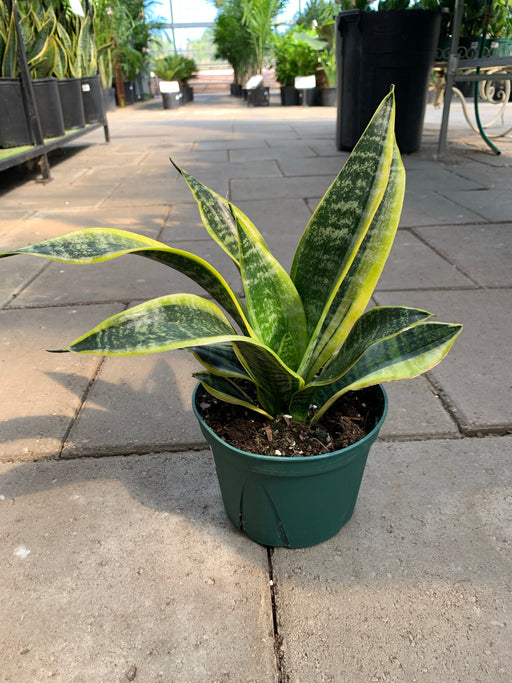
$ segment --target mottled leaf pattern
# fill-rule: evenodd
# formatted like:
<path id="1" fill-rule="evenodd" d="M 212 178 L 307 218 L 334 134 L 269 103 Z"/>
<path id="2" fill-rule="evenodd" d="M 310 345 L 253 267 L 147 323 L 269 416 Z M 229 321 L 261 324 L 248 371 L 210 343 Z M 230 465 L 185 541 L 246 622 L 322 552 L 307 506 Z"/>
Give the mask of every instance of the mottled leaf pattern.
<path id="1" fill-rule="evenodd" d="M 208 373 L 226 377 L 245 379 L 249 378 L 248 373 L 241 364 L 232 347 L 224 344 L 215 345 L 200 347 L 193 347 L 189 349 L 197 359 L 206 369 Z"/>
<path id="2" fill-rule="evenodd" d="M 238 266 L 240 260 L 238 239 L 235 221 L 235 216 L 251 236 L 253 240 L 264 243 L 264 239 L 251 221 L 243 212 L 217 193 L 212 190 L 177 165 L 171 158 L 171 162 L 187 183 L 198 205 L 203 223 L 210 236 L 217 242 Z"/>
<path id="3" fill-rule="evenodd" d="M 270 349 L 262 345 L 258 345 L 244 338 L 240 338 L 232 344 L 241 362 L 258 388 L 258 397 L 263 407 L 270 413 L 274 415 L 287 411 L 290 397 L 304 385 L 303 380 L 280 360 L 278 356 Z"/>
<path id="4" fill-rule="evenodd" d="M 320 385 L 311 383 L 293 397 L 291 407 L 291 414 L 300 419 L 311 404 L 317 405 L 319 410 L 314 419 L 318 420 L 334 401 L 348 391 L 362 388 L 382 382 L 411 378 L 424 373 L 438 363 L 448 352 L 462 328 L 462 325 L 434 322 L 424 322 L 381 340 L 370 346 L 346 374 L 333 383 Z"/>
<path id="5" fill-rule="evenodd" d="M 207 344 L 227 342 L 239 338 L 226 317 L 214 303 L 193 294 L 177 294 L 156 298 L 112 316 L 70 344 L 69 350 L 79 353 L 97 353 L 122 356 L 144 354 Z"/>
<path id="6" fill-rule="evenodd" d="M 383 101 L 343 168 L 319 204 L 307 226 L 297 248 L 291 270 L 291 276 L 303 301 L 307 319 L 309 336 L 313 333 L 335 295 L 340 283 L 348 271 L 386 190 L 393 152 L 394 130 L 394 96 L 391 92 Z"/>
<path id="7" fill-rule="evenodd" d="M 387 188 L 365 236 L 356 254 L 348 272 L 336 285 L 336 294 L 328 303 L 317 328 L 312 335 L 309 346 L 303 358 L 299 371 L 301 375 L 308 379 L 314 376 L 345 339 L 352 326 L 365 309 L 378 281 L 392 246 L 400 218 L 405 188 L 405 171 L 395 142 Z"/>
<path id="8" fill-rule="evenodd" d="M 248 395 L 234 382 L 227 378 L 212 374 L 201 372 L 193 374 L 208 392 L 215 397 L 223 401 L 245 407 L 270 419 L 272 416 L 254 403 Z"/>
<path id="9" fill-rule="evenodd" d="M 287 273 L 264 244 L 253 240 L 242 225 L 237 220 L 241 260 L 241 275 L 247 303 L 247 312 L 251 326 L 261 340 L 274 351 L 279 352 L 280 358 L 293 369 L 297 368 L 298 362 L 304 352 L 306 344 L 306 321 L 303 305 L 295 287 Z"/>
<path id="10" fill-rule="evenodd" d="M 205 260 L 191 253 L 169 247 L 162 243 L 147 237 L 126 231 L 102 228 L 91 228 L 81 230 L 39 243 L 0 254 L 0 258 L 20 254 L 29 254 L 63 262 L 84 264 L 103 262 L 123 255 L 132 254 L 143 256 L 169 266 L 186 275 L 203 287 L 236 321 L 241 327 L 243 332 L 250 333 L 243 307 L 238 298 L 221 275 Z"/>

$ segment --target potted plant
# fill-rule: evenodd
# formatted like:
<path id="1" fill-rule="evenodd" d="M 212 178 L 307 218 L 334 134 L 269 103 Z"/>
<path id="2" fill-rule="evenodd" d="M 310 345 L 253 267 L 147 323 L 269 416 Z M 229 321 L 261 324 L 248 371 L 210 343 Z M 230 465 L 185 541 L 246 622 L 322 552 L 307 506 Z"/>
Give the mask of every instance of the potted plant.
<path id="1" fill-rule="evenodd" d="M 254 73 L 256 60 L 253 47 L 250 38 L 249 28 L 243 23 L 244 9 L 244 0 L 225 0 L 222 4 L 216 17 L 213 29 L 213 41 L 216 49 L 215 58 L 219 60 L 226 60 L 233 69 L 233 81 L 230 85 L 230 94 L 241 98 L 243 84 L 246 82 L 248 75 Z"/>
<path id="2" fill-rule="evenodd" d="M 378 5 L 378 11 L 373 11 L 373 1 L 357 0 L 355 9 L 343 11 L 338 15 L 336 24 L 339 35 L 336 44 L 339 98 L 336 138 L 338 149 L 352 149 L 371 117 L 376 106 L 392 83 L 396 87 L 397 111 L 396 131 L 398 145 L 402 153 L 416 152 L 420 147 L 429 83 L 439 37 L 441 12 L 409 6 L 409 0 L 382 0 Z"/>
<path id="3" fill-rule="evenodd" d="M 179 79 L 183 66 L 183 57 L 177 55 L 169 55 L 159 58 L 154 62 L 152 70 L 158 79 L 160 79 L 159 86 L 162 95 L 163 109 L 175 109 L 180 105 L 182 98 L 182 93 L 180 89 Z"/>
<path id="4" fill-rule="evenodd" d="M 256 227 L 239 209 L 177 166 L 197 201 L 206 230 L 239 267 L 245 294 L 244 303 L 209 263 L 192 254 L 133 233 L 103 228 L 81 230 L 0 255 L 31 254 L 71 263 L 94 263 L 133 253 L 164 263 L 193 278 L 218 303 L 190 293 L 159 297 L 115 315 L 71 343 L 64 351 L 124 356 L 184 348 L 192 352 L 204 368 L 195 374 L 201 385 L 194 396 L 194 408 L 206 438 L 211 444 L 226 510 L 235 525 L 261 544 L 297 547 L 315 544 L 334 535 L 352 514 L 369 449 L 385 416 L 386 398 L 380 382 L 416 376 L 439 362 L 451 347 L 462 326 L 430 321 L 430 312 L 404 307 L 378 307 L 365 311 L 392 244 L 403 202 L 405 174 L 394 136 L 394 95 L 392 91 L 383 101 L 355 149 L 314 212 L 297 247 L 290 275 L 276 261 Z M 330 410 L 338 408 L 340 399 L 362 417 L 366 428 L 361 440 L 338 449 L 336 433 L 346 418 L 334 419 Z M 258 439 L 250 439 L 248 449 L 234 447 L 215 432 L 215 424 L 226 408 L 234 411 L 224 429 L 240 422 L 244 431 L 250 423 L 259 423 Z M 318 453 L 309 455 L 308 443 L 321 441 Z M 279 433 L 285 434 L 285 445 L 277 447 Z M 327 428 L 322 422 L 331 414 Z"/>
<path id="5" fill-rule="evenodd" d="M 197 65 L 194 59 L 184 56 L 182 58 L 182 66 L 178 77 L 183 95 L 183 102 L 185 103 L 193 101 L 194 97 L 193 87 L 189 85 L 189 80 L 196 78 Z"/>
<path id="6" fill-rule="evenodd" d="M 307 35 L 300 27 L 290 30 L 282 36 L 276 36 L 274 42 L 275 76 L 281 88 L 281 102 L 283 106 L 293 106 L 301 103 L 301 92 L 295 88 L 295 77 L 316 74 L 319 62 L 318 53 L 312 45 Z"/>
<path id="7" fill-rule="evenodd" d="M 0 3 L 0 118 L 1 122 L 0 129 L 0 148 L 7 148 L 34 144 L 34 140 L 29 121 L 29 115 L 26 101 L 24 95 L 17 65 L 16 40 L 14 12 L 9 10 L 6 3 Z"/>

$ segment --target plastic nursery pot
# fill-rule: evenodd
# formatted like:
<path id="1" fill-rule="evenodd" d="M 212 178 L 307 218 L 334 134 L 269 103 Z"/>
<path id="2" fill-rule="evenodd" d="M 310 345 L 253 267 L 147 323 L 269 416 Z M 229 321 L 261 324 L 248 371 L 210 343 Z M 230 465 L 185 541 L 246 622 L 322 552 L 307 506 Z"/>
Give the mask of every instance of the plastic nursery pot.
<path id="1" fill-rule="evenodd" d="M 203 420 L 197 405 L 198 385 L 194 392 L 192 404 L 203 434 L 210 446 L 213 455 L 225 510 L 233 525 L 244 532 L 253 540 L 263 545 L 297 548 L 318 544 L 334 536 L 352 517 L 369 451 L 377 436 L 387 414 L 387 396 L 380 384 L 366 390 L 367 401 L 371 401 L 375 414 L 375 426 L 363 439 L 348 447 L 323 455 L 304 457 L 280 457 L 259 455 L 239 450 L 221 439 Z"/>
<path id="2" fill-rule="evenodd" d="M 28 145 L 32 145 L 34 142 L 30 126 L 28 122 L 28 113 L 20 79 L 16 78 L 0 78 L 0 148 L 7 148 Z"/>
<path id="3" fill-rule="evenodd" d="M 84 113 L 81 89 L 81 82 L 79 78 L 64 78 L 57 81 L 58 90 L 59 94 L 65 130 L 79 129 L 85 127 L 85 117 Z"/>

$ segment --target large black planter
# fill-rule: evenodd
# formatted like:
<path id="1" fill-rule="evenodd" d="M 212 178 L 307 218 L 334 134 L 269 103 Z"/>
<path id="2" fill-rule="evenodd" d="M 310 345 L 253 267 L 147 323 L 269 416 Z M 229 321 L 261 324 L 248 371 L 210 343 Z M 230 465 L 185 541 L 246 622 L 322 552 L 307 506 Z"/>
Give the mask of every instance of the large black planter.
<path id="1" fill-rule="evenodd" d="M 335 107 L 337 104 L 337 91 L 336 87 L 324 87 L 321 92 L 321 102 L 322 106 L 326 106 Z"/>
<path id="2" fill-rule="evenodd" d="M 82 99 L 86 124 L 89 124 L 103 121 L 104 117 L 102 90 L 101 80 L 98 74 L 94 76 L 84 77 L 81 80 Z"/>
<path id="3" fill-rule="evenodd" d="M 293 86 L 281 86 L 280 90 L 281 96 L 281 102 L 282 106 L 297 106 L 301 104 L 301 95 L 300 91 Z"/>
<path id="4" fill-rule="evenodd" d="M 53 138 L 63 136 L 65 132 L 64 122 L 57 80 L 53 78 L 33 79 L 33 86 L 35 101 L 40 121 L 42 133 L 44 138 Z"/>
<path id="5" fill-rule="evenodd" d="M 28 114 L 22 88 L 21 79 L 11 78 L 0 78 L 0 148 L 6 148 L 29 145 L 32 145 L 34 142 L 28 120 Z"/>
<path id="6" fill-rule="evenodd" d="M 64 124 L 65 130 L 71 130 L 85 127 L 85 118 L 82 99 L 81 88 L 81 81 L 77 78 L 67 78 L 65 79 L 59 79 L 57 82 Z"/>
<path id="7" fill-rule="evenodd" d="M 416 152 L 420 147 L 429 81 L 438 42 L 441 17 L 439 12 L 427 10 L 392 10 L 373 12 L 350 10 L 337 16 L 337 29 L 340 40 L 337 40 L 338 101 L 336 142 L 338 149 L 352 149 L 365 129 L 378 105 L 394 83 L 396 98 L 396 133 L 398 145 L 402 153 Z"/>
<path id="8" fill-rule="evenodd" d="M 189 103 L 194 101 L 194 93 L 193 86 L 187 85 L 183 85 L 181 89 L 183 97 L 183 104 Z"/>

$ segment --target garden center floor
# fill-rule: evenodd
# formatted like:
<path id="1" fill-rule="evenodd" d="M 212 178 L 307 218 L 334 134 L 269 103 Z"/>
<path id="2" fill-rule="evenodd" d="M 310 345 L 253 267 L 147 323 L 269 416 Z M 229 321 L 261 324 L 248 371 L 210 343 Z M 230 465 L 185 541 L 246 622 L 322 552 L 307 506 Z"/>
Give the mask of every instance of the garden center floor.
<path id="1" fill-rule="evenodd" d="M 462 121 L 456 104 L 444 162 L 433 160 L 441 112 L 428 107 L 422 152 L 404 157 L 408 174 L 405 204 L 397 239 L 374 297 L 376 303 L 418 306 L 437 313 L 440 320 L 464 323 L 464 330 L 448 357 L 426 376 L 389 386 L 390 412 L 380 439 L 371 452 L 354 517 L 333 540 L 301 551 L 258 547 L 231 526 L 224 513 L 212 462 L 190 409 L 193 358 L 183 351 L 135 358 L 107 358 L 45 352 L 65 345 L 108 315 L 151 297 L 198 288 L 162 265 L 128 256 L 106 264 L 70 266 L 25 256 L 0 260 L 1 379 L 0 412 L 0 592 L 2 608 L 0 681 L 27 683 L 49 679 L 65 682 L 160 681 L 168 682 L 275 681 L 363 683 L 374 681 L 437 683 L 511 682 L 512 668 L 512 315 L 512 139 L 497 142 L 504 154 L 494 157 Z M 98 130 L 52 155 L 52 183 L 39 184 L 15 171 L 0 173 L 0 251 L 85 227 L 104 226 L 133 230 L 194 252 L 223 268 L 229 259 L 208 239 L 188 188 L 169 163 L 168 156 L 247 212 L 286 267 L 311 212 L 348 156 L 334 148 L 335 108 L 248 107 L 229 96 L 201 96 L 182 109 L 164 111 L 157 100 L 110 113 L 110 145 Z"/>

